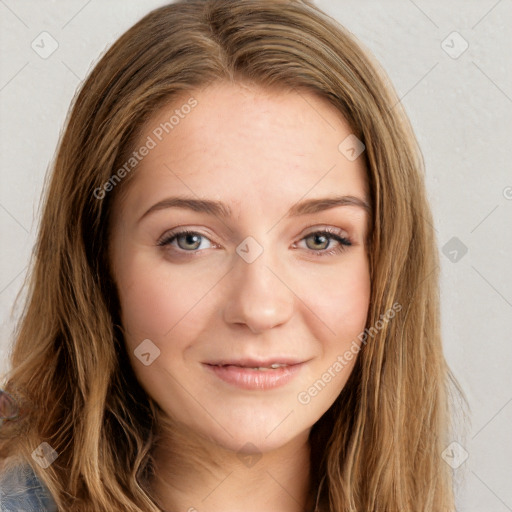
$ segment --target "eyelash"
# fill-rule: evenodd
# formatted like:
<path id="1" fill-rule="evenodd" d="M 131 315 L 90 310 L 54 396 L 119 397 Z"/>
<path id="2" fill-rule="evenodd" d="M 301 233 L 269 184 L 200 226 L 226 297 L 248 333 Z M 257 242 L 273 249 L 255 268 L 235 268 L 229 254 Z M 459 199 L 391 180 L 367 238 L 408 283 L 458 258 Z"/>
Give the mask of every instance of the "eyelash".
<path id="1" fill-rule="evenodd" d="M 310 232 L 299 241 L 301 241 L 314 235 L 324 235 L 330 240 L 334 240 L 338 242 L 338 246 L 332 249 L 326 249 L 319 251 L 308 249 L 308 251 L 318 257 L 323 257 L 329 255 L 333 255 L 341 253 L 347 250 L 348 247 L 352 245 L 351 239 L 339 235 L 337 231 L 328 227 L 317 231 Z M 175 231 L 165 235 L 164 237 L 157 242 L 157 246 L 165 247 L 170 245 L 178 236 L 189 235 L 198 235 L 209 240 L 209 238 L 199 232 L 187 229 L 182 229 L 184 230 Z M 182 249 L 173 249 L 177 252 L 182 253 L 197 254 L 199 250 L 186 251 Z"/>

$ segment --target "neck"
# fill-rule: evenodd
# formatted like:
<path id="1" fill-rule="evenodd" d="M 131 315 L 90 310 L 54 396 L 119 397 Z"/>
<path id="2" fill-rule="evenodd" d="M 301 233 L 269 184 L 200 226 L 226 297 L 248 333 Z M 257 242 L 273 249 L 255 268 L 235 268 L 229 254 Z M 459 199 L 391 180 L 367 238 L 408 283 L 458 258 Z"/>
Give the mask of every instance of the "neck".
<path id="1" fill-rule="evenodd" d="M 260 512 L 270 510 L 277 512 L 303 512 L 312 510 L 313 502 L 310 496 L 310 449 L 307 432 L 274 450 L 263 453 L 253 453 L 248 449 L 242 453 L 227 449 L 207 439 L 196 436 L 182 426 L 173 424 L 172 429 L 161 429 L 153 448 L 154 476 L 150 484 L 153 496 L 165 512 L 245 512 Z"/>

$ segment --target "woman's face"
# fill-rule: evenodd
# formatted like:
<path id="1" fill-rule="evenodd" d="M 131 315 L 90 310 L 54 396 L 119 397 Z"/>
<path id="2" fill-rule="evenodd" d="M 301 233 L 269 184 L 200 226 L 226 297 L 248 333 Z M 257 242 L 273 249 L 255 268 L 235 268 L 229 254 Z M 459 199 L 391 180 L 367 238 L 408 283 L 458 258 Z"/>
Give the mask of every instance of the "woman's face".
<path id="1" fill-rule="evenodd" d="M 364 330 L 370 298 L 369 267 L 364 245 L 368 216 L 366 209 L 352 202 L 335 205 L 334 199 L 345 195 L 367 202 L 364 163 L 349 147 L 351 130 L 338 112 L 324 100 L 307 93 L 278 93 L 254 87 L 221 83 L 184 96 L 149 120 L 136 146 L 139 162 L 123 199 L 114 208 L 111 256 L 121 305 L 127 348 L 136 375 L 145 390 L 180 427 L 227 449 L 238 450 L 250 443 L 263 453 L 309 433 L 311 427 L 332 404 L 346 382 L 356 360 L 343 356 L 348 351 L 354 354 L 358 335 Z"/>

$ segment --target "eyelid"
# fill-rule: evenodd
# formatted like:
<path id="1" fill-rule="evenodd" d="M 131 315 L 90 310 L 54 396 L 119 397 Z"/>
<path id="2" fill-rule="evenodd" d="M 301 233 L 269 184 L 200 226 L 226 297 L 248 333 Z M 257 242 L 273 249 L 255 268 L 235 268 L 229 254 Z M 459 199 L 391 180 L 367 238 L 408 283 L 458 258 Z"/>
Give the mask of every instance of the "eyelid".
<path id="1" fill-rule="evenodd" d="M 311 223 L 307 225 L 304 229 L 304 230 L 308 230 L 311 228 L 315 228 L 315 229 L 308 232 L 307 234 L 310 234 L 316 232 L 316 231 L 329 230 L 332 232 L 340 233 L 340 236 L 342 236 L 346 238 L 349 238 L 348 232 L 344 229 L 333 226 L 326 224 Z"/>
<path id="2" fill-rule="evenodd" d="M 161 245 L 162 242 L 176 236 L 187 233 L 199 234 L 213 242 L 209 235 L 202 233 L 200 229 L 198 228 L 186 226 L 178 227 L 164 233 L 157 241 L 156 245 Z M 304 229 L 305 232 L 311 228 L 316 228 L 309 231 L 303 235 L 301 239 L 318 231 L 327 230 L 331 233 L 335 233 L 344 238 L 351 240 L 350 236 L 346 230 L 328 225 L 324 225 L 315 223 L 309 223 Z"/>

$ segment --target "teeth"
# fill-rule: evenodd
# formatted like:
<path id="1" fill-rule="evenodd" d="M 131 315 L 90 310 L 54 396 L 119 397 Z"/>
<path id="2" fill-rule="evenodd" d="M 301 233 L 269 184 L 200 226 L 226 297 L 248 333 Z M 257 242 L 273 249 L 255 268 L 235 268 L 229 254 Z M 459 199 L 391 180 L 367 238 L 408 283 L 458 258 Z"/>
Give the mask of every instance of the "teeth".
<path id="1" fill-rule="evenodd" d="M 288 366 L 284 364 L 280 364 L 276 363 L 270 366 L 270 368 L 266 367 L 254 367 L 250 369 L 259 370 L 266 370 L 275 369 L 286 366 Z"/>

